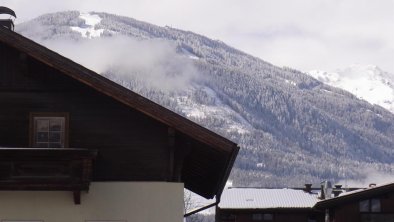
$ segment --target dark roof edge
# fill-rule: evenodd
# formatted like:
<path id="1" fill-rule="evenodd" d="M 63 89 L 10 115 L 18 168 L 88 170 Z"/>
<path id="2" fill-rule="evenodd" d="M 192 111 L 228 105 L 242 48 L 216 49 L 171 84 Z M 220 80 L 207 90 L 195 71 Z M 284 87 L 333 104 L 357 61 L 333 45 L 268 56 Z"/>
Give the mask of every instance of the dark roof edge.
<path id="1" fill-rule="evenodd" d="M 306 188 L 302 187 L 255 187 L 239 186 L 231 186 L 233 187 L 228 187 L 228 189 L 265 189 L 269 190 L 276 189 L 287 189 L 298 190 L 302 190 Z M 310 188 L 313 190 L 319 190 L 322 188 Z"/>
<path id="2" fill-rule="evenodd" d="M 219 182 L 217 186 L 216 199 L 220 200 L 221 196 L 231 172 L 234 163 L 240 149 L 240 148 L 238 145 L 234 145 L 234 147 L 230 157 L 229 156 L 228 163 L 229 163 L 222 174 L 223 175 L 224 175 L 222 180 L 220 180 L 220 184 Z"/>
<path id="3" fill-rule="evenodd" d="M 251 211 L 249 212 L 257 211 L 259 212 L 264 211 L 268 213 L 271 212 L 306 212 L 304 211 L 310 212 L 315 211 L 317 210 L 312 207 L 307 207 L 293 208 L 289 207 L 277 208 L 220 208 L 219 204 L 217 207 L 218 208 L 223 211 Z"/>
<path id="4" fill-rule="evenodd" d="M 299 190 L 303 190 L 306 188 L 304 187 L 257 187 L 239 186 L 230 186 L 232 187 L 228 187 L 228 189 L 265 189 L 269 190 L 276 189 L 286 189 Z M 349 188 L 345 188 L 352 191 L 360 189 L 365 189 L 363 188 L 358 188 L 353 187 Z M 318 191 L 322 190 L 320 189 L 322 188 L 312 187 L 311 190 Z"/>
<path id="5" fill-rule="evenodd" d="M 218 147 L 227 152 L 233 152 L 232 148 L 237 147 L 235 143 L 220 135 L 215 133 L 172 111 L 163 107 L 144 97 L 102 76 L 91 70 L 25 37 L 17 33 L 0 26 L 0 41 L 1 41 L 13 47 L 46 64 L 91 87 L 102 93 L 115 99 L 147 115 L 187 135 L 213 147 Z"/>
<path id="6" fill-rule="evenodd" d="M 316 203 L 315 208 L 327 208 L 338 205 L 353 201 L 357 201 L 359 200 L 371 198 L 372 196 L 386 194 L 384 193 L 394 192 L 394 182 L 392 183 L 386 184 L 371 188 L 367 188 L 363 190 L 357 191 L 353 193 L 348 194 L 341 196 L 340 196 L 325 200 L 322 200 Z"/>

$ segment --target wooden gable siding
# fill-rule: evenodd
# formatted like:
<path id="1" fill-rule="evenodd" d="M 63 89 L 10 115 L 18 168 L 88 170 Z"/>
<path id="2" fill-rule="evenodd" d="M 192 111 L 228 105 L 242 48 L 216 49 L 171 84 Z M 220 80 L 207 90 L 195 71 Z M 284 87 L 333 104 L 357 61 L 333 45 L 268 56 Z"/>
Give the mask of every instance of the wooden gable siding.
<path id="1" fill-rule="evenodd" d="M 208 145 L 213 149 L 222 149 L 232 156 L 229 160 L 234 160 L 239 150 L 237 144 L 177 114 L 123 87 L 72 61 L 50 50 L 19 34 L 2 27 L 0 27 L 0 41 L 28 55 L 41 62 L 62 72 L 66 75 L 84 84 L 93 88 L 98 91 L 135 109 L 183 133 Z M 230 172 L 224 172 L 225 176 Z M 230 166 L 234 163 L 230 161 Z"/>
<path id="2" fill-rule="evenodd" d="M 167 129 L 168 148 L 169 154 L 161 157 L 167 160 L 168 179 L 177 181 L 181 178 L 187 188 L 207 198 L 212 198 L 216 195 L 220 195 L 224 187 L 240 147 L 235 143 L 143 97 L 62 56 L 8 29 L 0 27 L 0 41 L 4 46 L 13 48 L 16 56 L 10 60 L 14 65 L 10 63 L 4 64 L 0 69 L 9 69 L 10 71 L 0 73 L 0 78 L 7 79 L 8 83 L 4 80 L 3 88 L 0 85 L 0 92 L 30 92 L 28 91 L 58 93 L 65 92 L 64 82 L 72 79 L 84 86 L 97 92 L 101 96 L 108 97 L 136 111 L 165 125 Z M 26 58 L 35 60 L 44 65 L 40 72 L 34 73 L 34 78 L 25 79 L 27 75 L 31 75 L 34 63 L 27 66 L 23 62 Z M 47 76 L 42 70 L 51 70 L 52 68 L 60 72 L 65 77 L 58 77 Z M 14 68 L 22 75 L 12 77 L 8 75 Z M 51 79 L 51 84 L 41 84 Z M 5 58 L 9 56 L 8 52 L 4 52 Z M 67 85 L 69 93 L 71 85 Z M 14 79 L 21 77 L 25 80 Z M 43 74 L 45 78 L 39 80 Z M 14 121 L 23 121 L 19 118 Z M 204 155 L 210 157 L 204 159 Z M 2 75 L 7 72 L 6 76 Z"/>
<path id="3" fill-rule="evenodd" d="M 370 214 L 369 212 L 363 212 L 365 213 L 360 212 L 359 202 L 363 200 L 369 200 L 367 199 L 357 199 L 352 202 L 345 203 L 331 208 L 332 221 L 339 222 L 363 222 L 362 217 L 363 214 Z M 390 192 L 392 193 L 387 193 L 383 195 L 380 195 L 369 198 L 372 199 L 379 199 L 381 206 L 381 212 L 372 212 L 371 214 L 380 215 L 394 215 L 394 192 Z M 392 219 L 394 216 L 391 216 Z"/>
<path id="4" fill-rule="evenodd" d="M 70 79 L 62 75 L 52 75 L 56 71 L 50 67 L 41 64 L 36 62 L 29 57 L 27 55 L 9 47 L 3 44 L 0 44 L 0 58 L 2 64 L 0 68 L 0 91 L 41 91 L 45 90 L 50 91 L 58 91 L 65 90 L 70 91 L 74 85 L 70 83 Z"/>
<path id="5" fill-rule="evenodd" d="M 173 152 L 169 146 L 168 126 L 75 80 L 46 65 L 7 46 L 0 44 L 0 80 L 0 103 L 3 107 L 0 111 L 0 147 L 29 147 L 29 113 L 34 112 L 69 112 L 69 148 L 85 148 L 98 149 L 98 153 L 93 172 L 93 181 L 148 181 L 185 181 L 185 187 L 206 196 L 217 192 L 216 188 L 222 186 L 217 176 L 229 170 L 223 168 L 229 160 L 224 150 L 215 149 L 178 131 L 175 132 Z"/>
<path id="6" fill-rule="evenodd" d="M 7 46 L 0 44 L 0 102 L 1 106 L 0 115 L 0 146 L 7 147 L 29 147 L 29 113 L 34 112 L 69 112 L 69 147 L 98 149 L 98 155 L 94 172 L 94 180 L 167 180 L 168 176 L 169 155 L 168 140 L 168 127 L 161 123 L 113 99 L 98 92 L 83 84 L 64 75 L 53 69 L 26 56 Z"/>
<path id="7" fill-rule="evenodd" d="M 224 166 L 226 161 L 229 161 L 225 158 L 222 158 L 223 154 L 222 151 L 210 149 L 196 141 L 197 142 L 193 145 L 189 155 L 185 156 L 181 176 L 182 174 L 182 181 L 201 181 L 197 186 L 197 183 L 185 184 L 185 187 L 197 193 L 203 193 L 209 190 L 209 192 L 215 192 L 215 187 L 220 187 L 222 184 L 218 184 L 217 175 L 226 170 L 225 169 L 217 166 Z M 195 149 L 194 147 L 200 147 L 199 149 Z M 216 186 L 212 186 L 213 183 Z"/>

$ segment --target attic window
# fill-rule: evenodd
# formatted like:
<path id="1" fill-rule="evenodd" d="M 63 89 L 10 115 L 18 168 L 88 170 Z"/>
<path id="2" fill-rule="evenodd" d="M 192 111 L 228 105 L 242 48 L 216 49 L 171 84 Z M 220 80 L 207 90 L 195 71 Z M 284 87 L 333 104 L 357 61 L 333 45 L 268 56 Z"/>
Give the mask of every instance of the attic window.
<path id="1" fill-rule="evenodd" d="M 262 221 L 263 219 L 263 214 L 252 214 L 252 220 L 255 221 Z"/>
<path id="2" fill-rule="evenodd" d="M 31 139 L 31 146 L 38 148 L 63 148 L 68 147 L 67 135 L 68 127 L 68 113 L 31 113 L 30 117 L 31 133 L 30 137 Z"/>
<path id="3" fill-rule="evenodd" d="M 255 221 L 272 221 L 273 219 L 273 214 L 267 213 L 265 214 L 252 214 L 252 220 Z"/>
<path id="4" fill-rule="evenodd" d="M 228 222 L 235 221 L 236 221 L 236 215 L 234 214 L 222 214 L 221 216 L 221 220 L 224 221 Z"/>
<path id="5" fill-rule="evenodd" d="M 381 212 L 381 208 L 380 199 L 367 199 L 369 200 L 364 200 L 359 202 L 359 206 L 360 212 Z"/>

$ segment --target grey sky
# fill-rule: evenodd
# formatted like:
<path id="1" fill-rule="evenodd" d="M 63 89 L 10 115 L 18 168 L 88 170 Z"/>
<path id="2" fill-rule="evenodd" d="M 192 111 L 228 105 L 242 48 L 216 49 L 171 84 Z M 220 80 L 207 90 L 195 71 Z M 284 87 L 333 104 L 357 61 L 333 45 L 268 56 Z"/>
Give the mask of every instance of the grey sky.
<path id="1" fill-rule="evenodd" d="M 67 10 L 96 11 L 102 11 L 130 17 L 162 26 L 166 25 L 181 29 L 192 31 L 212 38 L 221 40 L 228 44 L 276 65 L 293 67 L 305 71 L 312 69 L 321 69 L 330 71 L 356 63 L 376 65 L 394 74 L 394 0 L 213 0 L 169 0 L 165 1 L 151 0 L 78 0 L 57 1 L 45 0 L 4 0 L 0 3 L 15 10 L 18 16 L 17 22 L 21 22 L 44 13 Z"/>

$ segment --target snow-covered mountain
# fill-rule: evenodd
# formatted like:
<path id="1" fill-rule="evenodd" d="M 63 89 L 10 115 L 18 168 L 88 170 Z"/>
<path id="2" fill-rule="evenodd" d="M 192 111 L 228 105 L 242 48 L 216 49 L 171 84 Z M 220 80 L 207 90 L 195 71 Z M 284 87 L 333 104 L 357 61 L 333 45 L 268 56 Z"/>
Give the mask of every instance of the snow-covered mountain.
<path id="1" fill-rule="evenodd" d="M 350 65 L 352 66 L 332 72 L 321 71 L 317 70 L 311 70 L 308 74 L 329 85 L 346 90 L 357 96 L 358 98 L 363 99 L 373 104 L 379 105 L 394 113 L 394 74 L 382 71 L 379 67 L 372 65 Z"/>
<path id="2" fill-rule="evenodd" d="M 76 11 L 70 11 L 44 15 L 25 23 L 16 25 L 16 31 L 88 67 L 122 85 L 236 142 L 242 147 L 231 175 L 234 185 L 269 186 L 300 186 L 307 182 L 317 183 L 324 179 L 336 180 L 365 178 L 367 173 L 376 171 L 393 175 L 394 171 L 394 115 L 381 107 L 372 105 L 343 90 L 329 86 L 297 70 L 278 67 L 235 49 L 221 42 L 190 32 L 167 27 L 160 27 L 130 18 L 104 13 L 80 13 Z"/>

